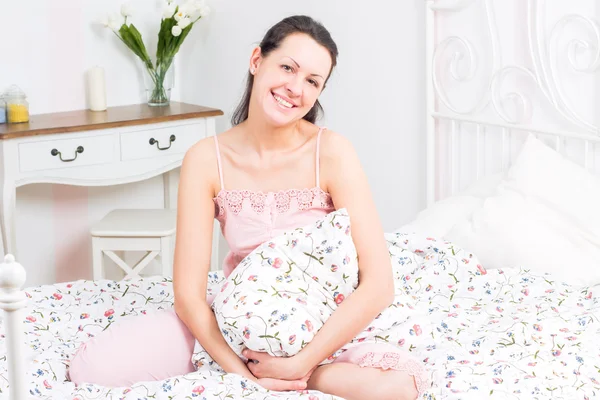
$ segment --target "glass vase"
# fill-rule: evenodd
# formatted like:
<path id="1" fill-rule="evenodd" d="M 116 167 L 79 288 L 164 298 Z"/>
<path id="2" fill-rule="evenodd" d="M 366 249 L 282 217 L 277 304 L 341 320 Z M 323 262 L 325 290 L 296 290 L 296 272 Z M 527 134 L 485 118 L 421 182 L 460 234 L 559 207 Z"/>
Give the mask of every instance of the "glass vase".
<path id="1" fill-rule="evenodd" d="M 166 66 L 162 64 L 150 67 L 145 65 L 142 66 L 143 71 L 145 91 L 148 105 L 151 106 L 165 106 L 170 104 L 171 91 L 174 86 L 174 66 L 172 62 L 170 65 Z"/>

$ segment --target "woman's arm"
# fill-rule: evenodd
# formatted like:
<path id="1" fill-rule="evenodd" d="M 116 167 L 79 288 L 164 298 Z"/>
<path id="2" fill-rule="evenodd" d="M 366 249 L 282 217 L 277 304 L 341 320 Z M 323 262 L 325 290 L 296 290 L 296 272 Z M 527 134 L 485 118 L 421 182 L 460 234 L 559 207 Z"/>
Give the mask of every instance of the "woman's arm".
<path id="1" fill-rule="evenodd" d="M 218 177 L 217 164 L 212 137 L 198 143 L 186 153 L 182 164 L 178 192 L 177 235 L 174 259 L 174 274 L 173 278 L 174 294 L 174 307 L 178 316 L 210 356 L 225 372 L 238 374 L 251 380 L 268 389 L 281 391 L 292 390 L 303 390 L 306 386 L 306 380 L 283 381 L 276 379 L 258 379 L 252 375 L 245 363 L 229 346 L 223 336 L 210 306 L 206 300 L 207 281 L 210 264 L 214 215 L 215 209 L 213 200 L 214 194 L 214 177 Z"/>
<path id="2" fill-rule="evenodd" d="M 221 368 L 227 372 L 234 373 L 250 378 L 251 374 L 244 363 L 233 351 L 225 341 L 210 307 L 206 300 L 207 280 L 210 264 L 214 215 L 215 209 L 213 201 L 214 187 L 210 177 L 218 176 L 213 146 L 205 140 L 197 144 L 187 152 L 182 163 L 178 193 L 177 229 L 174 262 L 173 282 L 174 288 L 174 306 L 176 313 L 203 347 Z M 214 160 L 214 165 L 209 164 Z"/>
<path id="3" fill-rule="evenodd" d="M 393 302 L 394 290 L 392 267 L 382 228 L 366 177 L 354 148 L 348 140 L 333 132 L 328 132 L 323 135 L 321 169 L 326 177 L 324 181 L 337 209 L 346 208 L 350 216 L 351 232 L 359 260 L 359 284 L 356 290 L 342 302 L 309 344 L 304 347 L 298 354 L 284 361 L 272 359 L 250 351 L 249 356 L 258 358 L 259 364 L 250 365 L 250 369 L 257 377 L 268 376 L 283 379 L 292 379 L 298 376 L 302 376 L 350 341 L 367 327 L 379 313 Z"/>
<path id="4" fill-rule="evenodd" d="M 367 327 L 379 313 L 394 301 L 394 285 L 391 261 L 380 221 L 367 179 L 357 154 L 349 140 L 334 132 L 327 132 L 323 135 L 322 156 L 322 169 L 325 175 L 324 181 L 333 200 L 336 209 L 346 208 L 350 217 L 351 233 L 358 254 L 359 266 L 359 284 L 356 290 L 342 302 L 313 339 L 298 355 L 299 361 L 309 369 L 321 362 L 350 341 Z"/>

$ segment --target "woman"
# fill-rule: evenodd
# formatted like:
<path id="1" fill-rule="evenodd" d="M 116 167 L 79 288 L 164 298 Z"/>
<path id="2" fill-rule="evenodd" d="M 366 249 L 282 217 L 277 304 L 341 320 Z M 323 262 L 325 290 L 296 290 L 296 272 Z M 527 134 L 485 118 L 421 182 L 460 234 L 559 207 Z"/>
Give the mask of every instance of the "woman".
<path id="1" fill-rule="evenodd" d="M 309 17 L 295 16 L 283 20 L 271 28 L 251 55 L 246 93 L 233 116 L 233 127 L 217 137 L 201 140 L 185 155 L 181 170 L 178 205 L 177 240 L 174 263 L 175 313 L 158 313 L 142 322 L 133 320 L 107 330 L 105 336 L 81 349 L 71 363 L 71 379 L 76 382 L 91 381 L 106 385 L 132 384 L 132 380 L 159 379 L 193 370 L 190 363 L 195 338 L 224 371 L 244 376 L 271 390 L 311 389 L 349 399 L 415 399 L 424 380 L 422 367 L 399 349 L 391 345 L 363 344 L 350 348 L 329 365 L 317 366 L 324 360 L 354 338 L 385 308 L 393 301 L 394 287 L 391 264 L 382 229 L 360 162 L 350 142 L 338 134 L 314 125 L 321 108 L 318 100 L 336 64 L 338 50 L 328 31 Z M 246 364 L 231 350 L 220 332 L 208 300 L 204 298 L 209 268 L 213 219 L 217 217 L 231 250 L 224 263 L 224 274 L 229 275 L 240 261 L 257 246 L 282 232 L 313 222 L 337 208 L 346 208 L 350 216 L 355 244 L 359 257 L 360 283 L 356 291 L 343 302 L 311 342 L 296 357 L 280 358 L 249 351 L 245 356 L 254 361 Z M 99 368 L 109 346 L 127 348 L 116 354 L 125 359 L 127 372 L 107 374 Z M 163 355 L 154 354 L 139 361 L 141 348 L 166 343 Z M 158 360 L 161 367 L 152 365 L 152 360 Z"/>

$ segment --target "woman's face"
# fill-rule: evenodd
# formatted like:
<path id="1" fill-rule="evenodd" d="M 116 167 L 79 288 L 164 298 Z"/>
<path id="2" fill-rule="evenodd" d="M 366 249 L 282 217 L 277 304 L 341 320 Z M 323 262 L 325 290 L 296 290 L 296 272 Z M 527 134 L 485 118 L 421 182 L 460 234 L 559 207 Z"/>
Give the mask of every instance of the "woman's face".
<path id="1" fill-rule="evenodd" d="M 270 53 L 267 57 L 263 58 L 258 47 L 252 55 L 250 69 L 255 74 L 252 92 L 252 101 L 255 111 L 262 112 L 267 121 L 276 126 L 282 126 L 301 119 L 308 113 L 315 103 L 322 90 L 330 70 L 332 62 L 329 51 L 305 34 L 293 34 L 284 39 L 278 48 Z"/>

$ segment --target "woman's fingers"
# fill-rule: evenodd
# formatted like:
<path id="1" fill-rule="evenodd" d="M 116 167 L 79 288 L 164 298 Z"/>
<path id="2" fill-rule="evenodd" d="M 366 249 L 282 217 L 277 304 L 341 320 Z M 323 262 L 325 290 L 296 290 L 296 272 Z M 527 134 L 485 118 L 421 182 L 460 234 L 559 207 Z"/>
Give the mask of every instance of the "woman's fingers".
<path id="1" fill-rule="evenodd" d="M 254 376 L 258 378 L 261 378 L 259 369 L 258 365 L 260 364 L 256 364 L 252 362 L 248 362 L 246 365 L 247 367 Z"/>
<path id="2" fill-rule="evenodd" d="M 301 377 L 301 381 L 305 382 L 309 382 L 308 381 L 317 367 L 314 367 L 314 368 L 310 370 L 307 374 L 307 375 L 302 378 Z"/>
<path id="3" fill-rule="evenodd" d="M 265 354 L 263 353 L 256 352 L 248 349 L 244 349 L 246 350 L 243 350 L 242 355 L 248 359 L 256 360 L 260 362 L 265 356 Z"/>
<path id="4" fill-rule="evenodd" d="M 263 388 L 275 391 L 287 391 L 304 390 L 307 386 L 306 382 L 302 381 L 290 381 L 268 378 L 258 379 L 258 382 Z"/>

